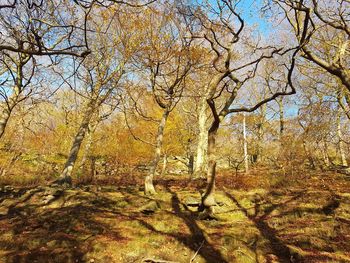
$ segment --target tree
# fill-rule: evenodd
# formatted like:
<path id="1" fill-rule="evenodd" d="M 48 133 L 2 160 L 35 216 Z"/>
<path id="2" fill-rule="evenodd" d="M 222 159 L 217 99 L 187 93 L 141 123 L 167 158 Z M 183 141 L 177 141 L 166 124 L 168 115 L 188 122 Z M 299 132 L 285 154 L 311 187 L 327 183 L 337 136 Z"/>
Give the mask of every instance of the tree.
<path id="1" fill-rule="evenodd" d="M 65 55 L 81 57 L 85 57 L 90 53 L 87 41 L 87 20 L 89 15 L 90 9 L 85 9 L 76 4 L 61 0 L 57 1 L 50 0 L 48 1 L 31 1 L 19 0 L 11 1 L 7 0 L 8 3 L 0 5 L 0 29 L 2 33 L 0 36 L 0 51 L 16 52 L 29 55 L 44 56 Z"/>
<path id="2" fill-rule="evenodd" d="M 54 64 L 56 60 L 56 55 L 67 56 L 84 57 L 89 54 L 88 45 L 86 41 L 86 23 L 89 11 L 83 12 L 84 10 L 76 6 L 72 6 L 65 1 L 42 1 L 37 3 L 29 1 L 7 1 L 7 4 L 0 5 L 0 52 L 2 67 L 0 72 L 1 94 L 0 138 L 2 137 L 9 119 L 15 106 L 32 95 L 34 85 L 30 86 L 32 80 L 40 78 L 35 75 L 38 64 Z M 50 63 L 42 59 L 38 58 L 44 56 L 49 56 Z M 63 12 L 68 12 L 65 16 L 59 15 Z M 84 19 L 79 19 L 81 14 L 83 14 Z"/>
<path id="3" fill-rule="evenodd" d="M 0 60 L 3 65 L 3 70 L 0 74 L 0 78 L 2 81 L 0 88 L 0 95 L 2 99 L 0 106 L 0 138 L 2 137 L 5 131 L 8 121 L 9 120 L 13 110 L 20 102 L 26 99 L 30 96 L 33 91 L 33 87 L 31 86 L 31 82 L 35 72 L 36 68 L 36 61 L 32 55 L 21 53 L 10 54 L 7 52 L 2 52 Z"/>
<path id="4" fill-rule="evenodd" d="M 155 150 L 154 157 L 149 174 L 145 177 L 145 194 L 152 195 L 156 193 L 153 183 L 153 179 L 161 156 L 165 126 L 170 113 L 174 109 L 181 98 L 185 87 L 186 79 L 193 63 L 190 52 L 190 45 L 184 38 L 181 26 L 176 20 L 176 16 L 167 10 L 165 10 L 159 15 L 155 12 L 150 13 L 148 18 L 149 20 L 147 24 L 150 27 L 146 29 L 147 47 L 142 56 L 142 62 L 149 74 L 150 86 L 153 95 L 156 102 L 163 112 L 160 120 L 156 137 Z"/>
<path id="5" fill-rule="evenodd" d="M 340 80 L 343 85 L 350 91 L 349 54 L 349 39 L 350 35 L 349 14 L 350 3 L 347 1 L 323 1 L 313 0 L 309 1 L 299 0 L 273 0 L 273 2 L 279 6 L 283 12 L 285 19 L 291 27 L 300 48 L 300 53 L 302 57 Z"/>
<path id="6" fill-rule="evenodd" d="M 283 54 L 282 49 L 269 45 L 265 47 L 260 45 L 252 40 L 248 40 L 244 35 L 245 25 L 242 17 L 237 10 L 237 4 L 233 1 L 223 1 L 218 3 L 213 7 L 210 2 L 205 2 L 201 5 L 193 7 L 182 7 L 182 13 L 196 24 L 201 29 L 199 34 L 192 31 L 192 38 L 203 40 L 210 46 L 213 58 L 211 65 L 213 76 L 207 87 L 206 99 L 212 113 L 213 120 L 208 131 L 208 164 L 207 187 L 202 197 L 202 201 L 201 210 L 210 215 L 214 214 L 215 198 L 216 154 L 216 139 L 218 130 L 220 125 L 227 115 L 239 112 L 251 112 L 257 109 L 261 106 L 281 96 L 294 94 L 295 90 L 289 81 L 282 89 L 278 88 L 270 91 L 270 96 L 249 106 L 240 106 L 238 100 L 238 94 L 244 92 L 252 84 L 260 64 L 264 60 L 271 59 L 278 54 Z M 294 56 L 287 74 L 290 81 L 294 63 Z M 237 107 L 232 107 L 235 101 Z M 240 49 L 240 55 L 236 50 Z M 249 60 L 244 56 L 250 56 Z M 218 99 L 222 99 L 219 105 Z M 289 91 L 286 88 L 291 87 Z"/>
<path id="7" fill-rule="evenodd" d="M 109 102 L 114 110 L 118 103 L 122 78 L 126 74 L 127 64 L 130 60 L 134 46 L 129 44 L 134 40 L 129 32 L 124 32 L 122 28 L 118 26 L 119 21 L 112 16 L 111 13 L 100 13 L 96 10 L 97 14 L 102 15 L 94 18 L 95 41 L 99 45 L 91 45 L 92 52 L 90 56 L 84 60 L 79 69 L 72 77 L 72 85 L 64 74 L 60 74 L 62 78 L 73 90 L 85 98 L 86 103 L 80 126 L 74 138 L 72 146 L 63 170 L 59 179 L 55 182 L 62 183 L 70 183 L 72 171 L 76 162 L 80 148 L 86 134 L 89 133 L 89 129 L 93 116 L 99 113 L 102 105 Z M 106 24 L 104 18 L 113 18 Z M 111 34 L 106 34 L 112 30 L 118 33 Z M 83 92 L 79 91 L 79 87 L 84 87 Z M 120 19 L 125 19 L 125 17 L 117 17 Z M 78 83 L 78 88 L 75 84 Z"/>

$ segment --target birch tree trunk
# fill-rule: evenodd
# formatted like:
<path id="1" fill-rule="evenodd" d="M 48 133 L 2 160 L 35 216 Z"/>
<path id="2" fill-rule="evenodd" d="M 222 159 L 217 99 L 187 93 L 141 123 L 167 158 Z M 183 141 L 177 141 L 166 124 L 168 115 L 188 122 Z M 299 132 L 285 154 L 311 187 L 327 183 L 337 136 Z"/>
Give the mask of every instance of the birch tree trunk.
<path id="1" fill-rule="evenodd" d="M 63 184 L 67 184 L 71 185 L 71 179 L 72 171 L 76 162 L 81 145 L 88 130 L 89 124 L 95 109 L 95 101 L 90 101 L 90 102 L 84 115 L 83 119 L 76 135 L 73 141 L 73 143 L 66 162 L 63 170 L 58 180 L 56 180 L 56 183 Z"/>
<path id="2" fill-rule="evenodd" d="M 338 144 L 338 148 L 340 156 L 341 161 L 341 165 L 344 166 L 348 166 L 345 153 L 344 148 L 342 137 L 341 122 L 341 109 L 339 106 L 337 114 L 337 135 L 339 143 Z"/>
<path id="3" fill-rule="evenodd" d="M 208 138 L 208 131 L 206 127 L 206 122 L 207 118 L 206 111 L 207 107 L 207 103 L 205 97 L 201 100 L 200 110 L 199 108 L 198 125 L 199 131 L 197 147 L 196 154 L 196 159 L 195 161 L 193 177 L 196 178 L 205 177 L 206 172 L 207 168 L 207 160 Z"/>
<path id="4" fill-rule="evenodd" d="M 149 174 L 146 176 L 145 181 L 145 194 L 148 195 L 152 195 L 156 194 L 156 192 L 153 183 L 153 179 L 155 175 L 156 171 L 161 155 L 161 153 L 163 142 L 164 131 L 166 123 L 168 117 L 170 112 L 168 107 L 164 109 L 164 111 L 161 120 L 159 124 L 156 140 L 156 146 L 154 158 Z"/>
<path id="5" fill-rule="evenodd" d="M 243 114 L 243 142 L 244 158 L 245 172 L 248 172 L 249 170 L 248 153 L 247 144 L 246 127 L 246 116 L 247 115 Z"/>

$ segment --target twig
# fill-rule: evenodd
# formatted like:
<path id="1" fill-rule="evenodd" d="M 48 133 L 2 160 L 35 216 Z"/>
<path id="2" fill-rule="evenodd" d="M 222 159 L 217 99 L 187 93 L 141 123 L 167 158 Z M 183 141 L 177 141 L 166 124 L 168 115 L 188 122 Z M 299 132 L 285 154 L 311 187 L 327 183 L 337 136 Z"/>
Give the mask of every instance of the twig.
<path id="1" fill-rule="evenodd" d="M 180 262 L 170 261 L 160 259 L 148 258 L 145 259 L 144 260 L 143 258 L 142 263 L 178 263 Z"/>
<path id="2" fill-rule="evenodd" d="M 199 251 L 203 245 L 205 240 L 203 240 L 201 244 L 193 256 L 190 261 L 190 263 L 192 263 L 199 252 Z"/>

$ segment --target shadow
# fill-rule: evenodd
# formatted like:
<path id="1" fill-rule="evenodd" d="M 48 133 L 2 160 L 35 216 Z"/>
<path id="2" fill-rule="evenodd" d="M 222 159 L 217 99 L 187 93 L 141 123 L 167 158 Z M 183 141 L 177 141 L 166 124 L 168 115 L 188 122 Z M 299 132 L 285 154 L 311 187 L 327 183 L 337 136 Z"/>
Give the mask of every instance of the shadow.
<path id="1" fill-rule="evenodd" d="M 172 250 L 179 242 L 181 247 L 191 251 L 192 256 L 197 252 L 207 262 L 236 262 L 232 259 L 237 255 L 223 249 L 234 247 L 239 243 L 255 252 L 255 259 L 252 253 L 252 260 L 259 261 L 258 254 L 265 250 L 265 243 L 268 253 L 274 253 L 266 256 L 267 262 L 317 262 L 314 260 L 337 260 L 326 251 L 324 243 L 330 243 L 329 247 L 342 251 L 349 251 L 348 236 L 349 222 L 347 218 L 335 218 L 330 225 L 337 221 L 337 233 L 333 237 L 317 233 L 310 239 L 296 240 L 315 233 L 295 233 L 292 229 L 314 226 L 321 228 L 325 226 L 318 221 L 319 215 L 329 208 L 333 212 L 336 207 L 331 201 L 321 206 L 319 196 L 299 190 L 292 192 L 270 192 L 267 200 L 258 196 L 248 206 L 229 191 L 224 192 L 230 200 L 230 208 L 236 209 L 224 212 L 240 211 L 250 220 L 239 221 L 238 230 L 242 232 L 242 241 L 239 233 L 226 231 L 232 226 L 225 223 L 198 221 L 198 214 L 181 202 L 183 195 L 177 192 L 179 186 L 173 180 L 163 181 L 164 193 L 158 199 L 144 196 L 138 188 L 95 187 L 91 186 L 85 189 L 69 189 L 69 190 L 41 187 L 23 190 L 15 189 L 13 193 L 5 193 L 2 200 L 11 201 L 8 213 L 0 217 L 0 262 L 10 263 L 21 262 L 89 262 L 92 256 L 97 254 L 103 258 L 95 258 L 95 262 L 139 262 L 145 256 L 151 255 L 179 260 Z M 134 256 L 126 256 L 115 254 L 102 246 L 114 241 L 124 247 L 135 243 L 138 247 L 129 247 L 132 252 L 140 248 L 145 249 Z M 162 209 L 151 215 L 144 215 L 138 209 L 151 201 L 159 202 Z M 309 214 L 299 222 L 299 218 L 289 217 L 289 213 L 300 213 L 304 212 L 316 214 L 317 218 L 311 223 Z M 297 246 L 306 253 L 302 256 L 297 256 L 289 249 L 288 244 Z M 245 238 L 243 227 L 253 225 L 254 231 L 250 233 L 249 239 Z M 306 208 L 300 204 L 315 201 L 320 208 Z M 281 218 L 282 229 L 270 222 Z M 169 222 L 161 223 L 158 228 L 157 222 L 165 215 Z M 322 245 L 300 242 L 311 242 L 324 238 Z M 176 244 L 168 246 L 165 254 L 161 251 L 171 240 Z M 175 221 L 178 227 L 166 228 Z M 204 230 L 209 228 L 210 238 Z M 45 198 L 49 191 L 50 199 Z M 151 237 L 144 237 L 146 232 Z M 224 236 L 228 236 L 226 244 Z M 181 255 L 182 259 L 188 256 Z M 328 194 L 324 200 L 328 200 Z M 225 244 L 221 247 L 215 246 Z"/>
<path id="2" fill-rule="evenodd" d="M 172 195 L 171 199 L 171 203 L 172 209 L 176 216 L 182 220 L 188 228 L 190 230 L 190 234 L 181 234 L 165 233 L 156 229 L 151 225 L 144 221 L 139 219 L 139 222 L 148 229 L 159 234 L 166 235 L 170 237 L 174 238 L 190 249 L 195 253 L 198 251 L 198 254 L 202 256 L 207 262 L 228 263 L 228 262 L 222 255 L 219 250 L 218 250 L 211 245 L 205 236 L 203 230 L 199 226 L 196 221 L 198 217 L 197 213 L 191 211 L 184 205 L 180 201 L 177 194 L 172 191 L 170 187 L 166 186 L 166 190 Z M 184 207 L 185 211 L 181 210 L 181 206 Z"/>
<path id="3" fill-rule="evenodd" d="M 242 206 L 234 196 L 226 191 L 225 190 L 225 195 L 231 200 L 250 221 L 254 223 L 254 224 L 261 234 L 265 239 L 269 240 L 273 253 L 278 257 L 278 261 L 283 263 L 296 262 L 300 262 L 295 257 L 290 251 L 287 245 L 284 244 L 282 240 L 278 237 L 277 232 L 274 228 L 270 227 L 265 220 L 274 210 L 280 206 L 288 204 L 290 202 L 295 200 L 299 198 L 303 195 L 304 191 L 302 191 L 288 200 L 282 203 L 276 204 L 272 204 L 264 211 L 262 215 L 258 216 L 261 212 L 259 203 L 255 203 L 255 210 L 253 215 L 249 214 L 248 210 Z"/>
<path id="4" fill-rule="evenodd" d="M 9 239 L 3 239 L 0 243 L 0 250 L 8 252 L 3 257 L 1 262 L 11 263 L 24 262 L 64 262 L 68 263 L 79 262 L 87 262 L 86 254 L 92 249 L 92 241 L 101 234 L 113 240 L 121 241 L 125 239 L 121 234 L 114 230 L 107 224 L 97 218 L 96 215 L 103 216 L 113 212 L 114 217 L 120 213 L 115 208 L 117 205 L 115 201 L 108 198 L 95 195 L 87 196 L 80 195 L 78 199 L 77 193 L 67 196 L 62 195 L 54 198 L 48 202 L 35 204 L 26 204 L 27 201 L 35 195 L 43 191 L 39 188 L 29 193 L 21 202 L 17 202 L 11 206 L 11 211 L 0 219 L 0 233 L 5 233 L 13 238 Z M 60 198 L 60 204 L 51 208 L 50 205 L 54 204 Z"/>

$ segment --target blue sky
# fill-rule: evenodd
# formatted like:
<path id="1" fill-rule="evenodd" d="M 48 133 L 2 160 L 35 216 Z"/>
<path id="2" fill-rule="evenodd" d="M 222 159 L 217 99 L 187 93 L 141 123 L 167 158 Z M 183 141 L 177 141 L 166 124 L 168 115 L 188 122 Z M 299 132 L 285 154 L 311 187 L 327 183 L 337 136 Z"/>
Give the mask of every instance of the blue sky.
<path id="1" fill-rule="evenodd" d="M 269 32 L 272 25 L 268 22 L 267 18 L 262 17 L 261 14 L 260 10 L 263 6 L 264 5 L 263 0 L 243 0 L 239 3 L 238 8 L 240 9 L 241 13 L 242 16 L 246 23 L 251 26 L 256 25 L 258 26 L 259 31 L 263 33 L 268 32 Z"/>

